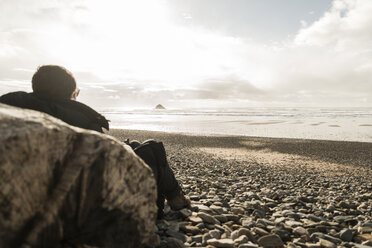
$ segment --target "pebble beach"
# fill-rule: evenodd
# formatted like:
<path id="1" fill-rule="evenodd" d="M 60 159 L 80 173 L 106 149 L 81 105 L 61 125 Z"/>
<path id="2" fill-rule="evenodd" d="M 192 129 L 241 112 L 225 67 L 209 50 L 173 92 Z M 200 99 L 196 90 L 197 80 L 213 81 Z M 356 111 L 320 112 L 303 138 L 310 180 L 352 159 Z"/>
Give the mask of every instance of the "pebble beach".
<path id="1" fill-rule="evenodd" d="M 158 220 L 148 247 L 230 247 L 234 248 L 263 247 L 372 247 L 372 143 L 253 137 L 239 136 L 208 136 L 186 135 L 160 132 L 115 129 L 107 133 L 122 141 L 128 138 L 143 141 L 150 138 L 164 142 L 169 162 L 185 193 L 190 197 L 192 204 L 190 208 L 174 212 L 166 205 L 164 219 Z"/>

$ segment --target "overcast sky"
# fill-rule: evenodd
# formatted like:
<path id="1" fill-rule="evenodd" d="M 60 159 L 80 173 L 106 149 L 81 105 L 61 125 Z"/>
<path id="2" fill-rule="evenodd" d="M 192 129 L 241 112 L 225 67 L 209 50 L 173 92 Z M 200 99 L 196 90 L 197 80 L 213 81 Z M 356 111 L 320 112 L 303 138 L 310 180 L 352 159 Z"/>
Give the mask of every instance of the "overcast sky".
<path id="1" fill-rule="evenodd" d="M 308 106 L 352 107 L 372 107 L 372 0 L 167 0 L 138 0 L 134 1 L 116 0 L 0 0 L 0 94 L 16 90 L 31 91 L 30 80 L 38 65 L 49 64 L 63 65 L 75 75 L 82 93 L 79 100 L 96 108 L 119 107 L 152 107 L 159 103 L 171 108 L 195 107 Z"/>

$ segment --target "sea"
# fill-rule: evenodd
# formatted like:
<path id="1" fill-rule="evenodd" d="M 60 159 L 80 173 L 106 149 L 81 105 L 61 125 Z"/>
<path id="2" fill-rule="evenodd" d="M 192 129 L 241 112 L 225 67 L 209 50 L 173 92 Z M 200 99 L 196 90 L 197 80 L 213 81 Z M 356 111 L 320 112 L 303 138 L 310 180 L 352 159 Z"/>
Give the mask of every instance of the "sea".
<path id="1" fill-rule="evenodd" d="M 139 130 L 147 130 L 196 135 L 219 136 L 244 136 L 265 137 L 288 138 L 345 141 L 372 142 L 372 108 L 236 108 L 232 109 L 166 109 L 162 110 L 154 109 L 136 109 L 132 110 L 110 109 L 105 109 L 100 112 L 110 121 L 111 128 Z"/>

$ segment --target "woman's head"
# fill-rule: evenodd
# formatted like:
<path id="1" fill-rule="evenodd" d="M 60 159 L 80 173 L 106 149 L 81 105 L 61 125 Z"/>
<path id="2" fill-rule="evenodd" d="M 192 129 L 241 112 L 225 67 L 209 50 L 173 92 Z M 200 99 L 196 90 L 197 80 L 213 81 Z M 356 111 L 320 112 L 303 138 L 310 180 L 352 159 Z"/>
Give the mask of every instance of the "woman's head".
<path id="1" fill-rule="evenodd" d="M 76 95 L 76 82 L 71 72 L 63 67 L 55 65 L 44 65 L 39 67 L 35 73 L 32 78 L 32 86 L 33 92 L 42 95 L 54 98 L 65 99 L 73 99 Z"/>

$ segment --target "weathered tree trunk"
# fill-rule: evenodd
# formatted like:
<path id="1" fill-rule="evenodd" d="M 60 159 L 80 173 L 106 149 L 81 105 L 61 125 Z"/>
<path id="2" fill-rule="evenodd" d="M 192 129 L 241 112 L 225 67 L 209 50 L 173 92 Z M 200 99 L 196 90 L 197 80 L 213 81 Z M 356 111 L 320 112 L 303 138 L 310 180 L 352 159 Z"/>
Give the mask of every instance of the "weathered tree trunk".
<path id="1" fill-rule="evenodd" d="M 156 187 L 151 170 L 127 147 L 111 137 L 94 132 L 72 127 L 52 117 L 38 112 L 20 109 L 0 104 L 0 247 L 57 247 L 63 244 L 84 244 L 100 247 L 137 247 L 148 240 L 156 219 Z"/>

